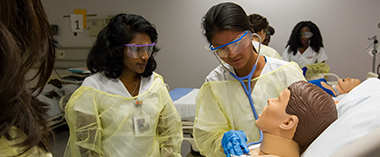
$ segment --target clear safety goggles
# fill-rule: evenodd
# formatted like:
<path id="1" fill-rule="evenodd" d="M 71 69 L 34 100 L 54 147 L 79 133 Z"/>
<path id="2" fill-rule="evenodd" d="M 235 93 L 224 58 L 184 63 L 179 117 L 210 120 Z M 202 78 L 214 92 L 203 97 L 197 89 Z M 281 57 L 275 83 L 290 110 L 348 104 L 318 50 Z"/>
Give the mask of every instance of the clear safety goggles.
<path id="1" fill-rule="evenodd" d="M 213 47 L 210 43 L 209 49 L 214 52 L 221 58 L 227 58 L 230 53 L 237 54 L 241 53 L 251 42 L 252 38 L 252 34 L 251 31 L 248 30 L 243 32 L 239 35 L 232 41 L 229 43 L 222 45 L 223 46 Z"/>
<path id="2" fill-rule="evenodd" d="M 132 58 L 140 58 L 146 54 L 147 53 L 149 57 L 150 57 L 153 51 L 153 49 L 156 44 L 154 43 L 150 44 L 137 45 L 131 44 L 125 44 L 125 45 L 127 48 L 127 55 Z"/>
<path id="3" fill-rule="evenodd" d="M 312 32 L 303 32 L 305 33 L 300 33 L 301 38 L 303 36 L 306 38 L 310 38 L 314 35 L 313 34 Z"/>

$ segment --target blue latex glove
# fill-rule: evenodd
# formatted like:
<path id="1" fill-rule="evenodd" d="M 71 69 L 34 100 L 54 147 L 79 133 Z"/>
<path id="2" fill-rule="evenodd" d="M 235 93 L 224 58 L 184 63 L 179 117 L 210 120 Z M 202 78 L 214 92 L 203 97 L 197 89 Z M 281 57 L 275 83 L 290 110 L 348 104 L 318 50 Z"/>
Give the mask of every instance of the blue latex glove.
<path id="1" fill-rule="evenodd" d="M 306 75 L 307 67 L 306 66 L 302 68 L 303 73 L 304 77 Z"/>
<path id="2" fill-rule="evenodd" d="M 243 152 L 247 154 L 249 153 L 249 150 L 246 143 L 247 143 L 247 139 L 246 135 L 243 131 L 239 130 L 231 130 L 224 133 L 221 143 L 225 153 L 227 157 L 230 157 L 231 155 L 231 154 L 239 156 L 244 154 L 243 153 Z"/>

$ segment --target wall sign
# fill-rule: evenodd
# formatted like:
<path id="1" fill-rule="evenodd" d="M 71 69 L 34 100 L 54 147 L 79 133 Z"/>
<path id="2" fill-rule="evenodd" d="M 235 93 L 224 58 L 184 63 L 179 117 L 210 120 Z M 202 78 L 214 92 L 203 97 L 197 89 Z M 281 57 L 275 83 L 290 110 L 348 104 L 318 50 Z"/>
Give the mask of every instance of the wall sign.
<path id="1" fill-rule="evenodd" d="M 83 15 L 81 14 L 72 14 L 70 15 L 71 23 L 71 28 L 72 32 L 83 32 L 84 30 L 83 19 Z"/>

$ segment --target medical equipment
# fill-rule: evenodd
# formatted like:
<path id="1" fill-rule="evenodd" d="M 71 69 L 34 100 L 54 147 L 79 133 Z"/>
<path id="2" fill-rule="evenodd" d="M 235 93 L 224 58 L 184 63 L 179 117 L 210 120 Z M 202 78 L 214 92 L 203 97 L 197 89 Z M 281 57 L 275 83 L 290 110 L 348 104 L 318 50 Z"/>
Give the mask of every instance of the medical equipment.
<path id="1" fill-rule="evenodd" d="M 210 45 L 210 49 L 214 52 L 214 54 L 217 58 L 221 64 L 226 70 L 230 72 L 230 75 L 240 82 L 243 87 L 246 94 L 249 100 L 251 108 L 253 112 L 254 116 L 257 121 L 258 117 L 258 116 L 255 108 L 253 104 L 253 101 L 251 95 L 252 91 L 251 86 L 251 80 L 256 68 L 260 54 L 260 51 L 261 45 L 260 43 L 259 45 L 257 54 L 258 54 L 254 65 L 252 68 L 250 73 L 246 76 L 240 77 L 236 75 L 223 65 L 223 63 L 221 59 L 221 56 L 218 55 L 221 53 L 217 53 L 218 51 L 216 50 L 232 44 L 236 43 L 243 39 L 247 34 L 249 35 L 251 40 L 252 40 L 252 36 L 254 35 L 258 37 L 261 44 L 261 40 L 261 39 L 259 35 L 255 33 L 251 33 L 250 31 L 245 31 L 245 32 L 240 38 L 238 35 L 238 39 L 224 45 L 214 48 Z M 256 142 L 252 142 L 247 145 L 248 146 L 256 144 L 261 143 L 263 136 L 263 134 L 261 130 L 259 130 L 260 132 L 260 140 Z M 243 81 L 243 80 L 247 80 L 248 84 L 248 89 Z M 237 49 L 236 46 L 233 50 Z M 234 51 L 233 51 L 229 53 L 234 53 Z M 238 53 L 236 52 L 235 52 L 236 54 Z"/>
<path id="2" fill-rule="evenodd" d="M 375 36 L 374 36 L 370 38 L 367 39 L 369 40 L 373 40 L 373 43 L 370 44 L 366 49 L 366 50 L 371 46 L 373 45 L 373 49 L 370 52 L 370 53 L 373 57 L 373 65 L 372 72 L 375 73 L 375 67 L 376 59 L 376 55 L 378 51 L 377 52 L 378 45 L 377 47 L 378 42 L 376 34 Z M 380 63 L 377 68 L 377 74 L 379 74 L 379 71 Z"/>
<path id="3" fill-rule="evenodd" d="M 126 47 L 127 45 L 127 54 L 129 57 L 136 58 L 140 58 L 145 55 L 145 52 L 147 52 L 149 57 L 150 57 L 153 51 L 154 44 L 155 45 L 157 44 L 153 43 L 151 44 L 144 44 L 140 45 L 130 44 L 125 44 Z"/>

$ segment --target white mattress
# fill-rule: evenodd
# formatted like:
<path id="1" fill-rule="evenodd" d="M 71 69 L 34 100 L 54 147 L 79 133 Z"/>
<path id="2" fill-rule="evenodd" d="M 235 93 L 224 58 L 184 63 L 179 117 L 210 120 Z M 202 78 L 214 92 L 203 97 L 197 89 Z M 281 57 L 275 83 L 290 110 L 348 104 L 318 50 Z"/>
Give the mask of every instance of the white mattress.
<path id="1" fill-rule="evenodd" d="M 59 107 L 59 101 L 61 97 L 67 94 L 73 93 L 79 86 L 80 85 L 68 84 L 63 84 L 61 88 L 56 87 L 51 84 L 46 84 L 43 90 L 39 96 L 37 98 L 41 101 L 49 105 L 49 109 L 47 113 L 50 116 L 48 117 L 53 117 L 58 115 L 64 112 Z M 47 94 L 52 91 L 55 91 L 58 95 L 58 97 L 48 98 L 50 97 L 45 96 L 45 94 Z"/>
<path id="2" fill-rule="evenodd" d="M 369 78 L 356 87 L 347 94 L 337 105 L 338 115 L 338 119 L 333 123 L 310 145 L 308 149 L 304 152 L 303 157 L 327 157 L 332 155 L 346 146 L 357 140 L 376 129 L 380 127 L 380 80 L 376 78 Z M 366 147 L 365 145 L 362 147 Z"/>
<path id="3" fill-rule="evenodd" d="M 181 120 L 194 121 L 195 116 L 196 112 L 196 97 L 199 91 L 199 89 L 195 88 L 194 89 L 190 88 L 177 88 L 170 91 L 170 95 L 172 98 L 175 106 L 181 118 Z"/>

